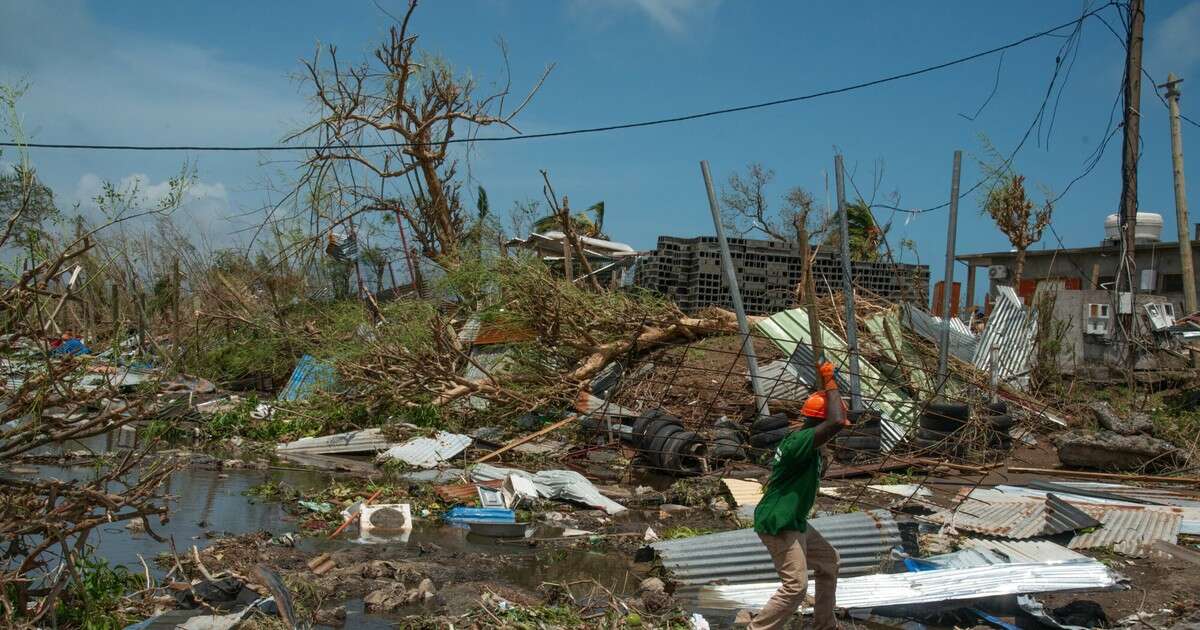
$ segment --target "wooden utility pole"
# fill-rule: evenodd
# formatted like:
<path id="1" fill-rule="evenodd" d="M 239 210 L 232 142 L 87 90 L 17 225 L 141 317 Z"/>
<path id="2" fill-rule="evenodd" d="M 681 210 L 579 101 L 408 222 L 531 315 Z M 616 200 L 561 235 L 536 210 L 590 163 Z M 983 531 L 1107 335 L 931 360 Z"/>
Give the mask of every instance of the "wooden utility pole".
<path id="1" fill-rule="evenodd" d="M 851 395 L 850 409 L 854 414 L 863 410 L 861 391 L 858 338 L 852 278 L 852 263 L 850 258 L 848 220 L 848 205 L 845 199 L 844 165 L 842 155 L 838 154 L 835 157 L 835 182 L 840 224 L 843 297 L 846 311 L 846 337 Z"/>
<path id="2" fill-rule="evenodd" d="M 1132 309 L 1136 287 L 1135 238 L 1138 204 L 1138 169 L 1143 32 L 1145 17 L 1143 0 L 1130 0 L 1129 12 L 1123 119 L 1124 137 L 1122 156 L 1122 190 L 1120 204 L 1120 217 L 1125 258 L 1119 268 L 1116 281 L 1116 291 L 1117 317 L 1121 317 L 1119 306 L 1122 285 L 1128 280 L 1129 303 Z M 1136 334 L 1132 322 L 1125 329 L 1129 384 L 1132 391 L 1134 381 L 1133 374 L 1137 358 L 1132 338 Z"/>
<path id="3" fill-rule="evenodd" d="M 1166 98 L 1169 104 L 1173 170 L 1177 225 L 1184 298 L 1184 307 L 1187 314 L 1195 313 L 1198 309 L 1195 276 L 1190 238 L 1190 229 L 1187 204 L 1179 105 L 1180 90 L 1179 85 L 1183 80 L 1170 73 L 1166 83 L 1160 86 L 1166 88 Z"/>
<path id="4" fill-rule="evenodd" d="M 813 368 L 815 376 L 820 374 L 820 365 L 823 360 L 823 343 L 819 318 L 817 309 L 810 240 L 806 225 L 807 216 L 796 216 L 795 223 L 799 244 L 802 266 L 801 284 L 803 295 L 804 307 L 806 311 L 814 363 Z"/>

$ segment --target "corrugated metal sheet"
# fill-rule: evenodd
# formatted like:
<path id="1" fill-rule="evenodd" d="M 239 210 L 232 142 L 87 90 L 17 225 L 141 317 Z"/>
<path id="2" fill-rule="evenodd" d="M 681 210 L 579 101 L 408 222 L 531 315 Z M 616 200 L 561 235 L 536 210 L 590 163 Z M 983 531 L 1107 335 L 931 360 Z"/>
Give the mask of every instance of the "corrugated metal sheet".
<path id="1" fill-rule="evenodd" d="M 755 481 L 729 478 L 725 478 L 721 480 L 728 489 L 737 507 L 756 506 L 763 496 L 763 485 Z"/>
<path id="2" fill-rule="evenodd" d="M 1133 557 L 1144 557 L 1151 554 L 1151 544 L 1156 541 L 1175 542 L 1178 537 L 1182 520 L 1180 515 L 1147 510 L 1129 510 L 1113 509 L 1106 512 L 1101 519 L 1102 526 L 1092 531 L 1075 536 L 1068 545 L 1072 549 L 1110 548 L 1121 554 Z"/>
<path id="3" fill-rule="evenodd" d="M 890 384 L 870 362 L 860 357 L 859 363 L 862 399 L 867 407 L 877 412 L 881 417 L 881 450 L 888 452 L 905 437 L 915 425 L 918 408 L 915 402 Z M 811 343 L 806 312 L 801 307 L 781 312 L 755 323 L 758 330 L 773 341 L 783 352 L 793 358 L 790 368 L 806 383 L 813 384 Z M 841 376 L 848 376 L 848 352 L 844 340 L 826 327 L 822 326 L 822 339 L 826 356 L 834 365 L 840 367 Z"/>
<path id="4" fill-rule="evenodd" d="M 285 401 L 294 401 L 304 398 L 317 388 L 327 389 L 333 387 L 336 381 L 336 373 L 332 365 L 320 361 L 309 355 L 303 355 L 293 370 L 288 382 L 278 395 L 278 400 Z"/>
<path id="5" fill-rule="evenodd" d="M 1182 507 L 1200 507 L 1200 495 L 1169 488 L 1160 488 L 1142 487 L 1111 483 L 1080 481 L 1056 481 L 1058 485 L 1086 490 L 1100 491 L 1120 496 Z"/>
<path id="6" fill-rule="evenodd" d="M 444 501 L 451 504 L 458 504 L 470 506 L 475 506 L 478 502 L 478 486 L 475 484 L 462 483 L 458 484 L 439 485 L 434 487 L 436 494 Z"/>
<path id="7" fill-rule="evenodd" d="M 460 330 L 457 336 L 459 342 L 463 348 L 470 348 L 474 343 L 475 339 L 479 332 L 482 324 L 481 319 L 477 316 L 473 316 L 468 319 Z"/>
<path id="8" fill-rule="evenodd" d="M 938 565 L 943 568 L 967 568 L 997 564 L 1071 562 L 1087 562 L 1088 558 L 1061 545 L 1045 540 L 1012 540 L 964 538 L 959 540 L 961 550 L 954 552 L 920 559 Z"/>
<path id="9" fill-rule="evenodd" d="M 909 328 L 922 337 L 940 346 L 943 331 L 941 318 L 930 314 L 915 305 L 905 304 L 905 322 Z M 949 353 L 954 356 L 966 362 L 973 362 L 977 350 L 978 340 L 959 319 L 951 317 L 951 324 Z"/>
<path id="10" fill-rule="evenodd" d="M 1097 518 L 1101 517 L 1108 507 L 1116 507 L 1129 510 L 1148 510 L 1165 513 L 1179 514 L 1182 518 L 1181 534 L 1200 535 L 1200 508 L 1191 507 L 1155 506 L 1117 501 L 1079 495 L 1063 494 L 1056 494 L 1059 498 Z M 1044 498 L 1048 493 L 1042 490 L 1017 486 L 1000 485 L 990 489 L 974 489 L 968 494 L 968 499 L 986 504 L 1007 501 L 1020 500 L 1024 498 Z"/>
<path id="11" fill-rule="evenodd" d="M 1010 563 L 1084 562 L 1089 559 L 1063 546 L 1047 540 L 1027 540 L 1023 541 L 995 539 L 963 538 L 958 543 L 965 548 L 990 551 L 1006 557 Z"/>
<path id="12" fill-rule="evenodd" d="M 684 585 L 697 585 L 720 581 L 733 584 L 757 582 L 775 579 L 777 574 L 769 554 L 756 533 L 750 528 L 677 540 L 661 541 L 651 545 L 663 566 L 677 583 Z M 902 545 L 899 528 L 889 512 L 880 510 L 823 517 L 810 520 L 808 524 L 819 532 L 840 554 L 842 575 L 857 575 L 876 571 L 893 547 Z"/>
<path id="13" fill-rule="evenodd" d="M 962 503 L 954 509 L 946 510 L 932 514 L 927 519 L 956 529 L 1010 538 L 1019 539 L 1050 535 L 1098 526 L 1100 522 L 1054 495 L 1050 494 L 1043 500 L 1007 501 L 988 504 L 974 500 Z"/>
<path id="14" fill-rule="evenodd" d="M 788 360 L 777 360 L 758 367 L 759 376 L 764 387 L 767 398 L 773 401 L 805 401 L 812 392 L 811 388 L 794 373 L 788 369 Z"/>
<path id="15" fill-rule="evenodd" d="M 1012 594 L 1116 589 L 1121 587 L 1122 579 L 1100 562 L 1089 560 L 1085 562 L 1004 564 L 962 569 L 944 569 L 907 573 L 869 575 L 837 580 L 836 607 L 849 609 L 863 609 L 891 605 L 904 605 L 969 600 Z M 700 589 L 697 605 L 702 608 L 721 610 L 751 609 L 759 611 L 778 587 L 780 582 L 749 584 L 711 585 Z M 809 595 L 815 597 L 815 584 L 809 582 Z"/>
<path id="16" fill-rule="evenodd" d="M 365 429 L 326 436 L 305 438 L 290 442 L 277 445 L 276 450 L 297 453 L 330 454 L 341 453 L 380 452 L 394 445 L 384 438 L 380 429 Z"/>
<path id="17" fill-rule="evenodd" d="M 535 331 L 522 324 L 510 322 L 486 322 L 481 325 L 474 339 L 474 345 L 478 346 L 514 343 L 532 340 L 537 336 Z"/>
<path id="18" fill-rule="evenodd" d="M 1029 361 L 1034 349 L 1034 341 L 1037 330 L 1037 320 L 1036 309 L 1026 309 L 1012 287 L 1000 286 L 998 297 L 977 345 L 973 363 L 982 371 L 991 371 L 991 348 L 995 346 L 996 371 L 1001 381 L 1022 381 L 1029 370 Z"/>
<path id="19" fill-rule="evenodd" d="M 473 439 L 468 435 L 440 431 L 433 437 L 418 437 L 399 445 L 393 446 L 383 453 L 383 458 L 403 461 L 409 465 L 425 468 L 433 468 L 462 452 L 472 443 Z"/>
<path id="20" fill-rule="evenodd" d="M 486 377 L 485 371 L 492 374 L 504 367 L 504 363 L 508 360 L 510 349 L 502 345 L 495 346 L 478 346 L 471 349 L 470 354 L 472 361 L 468 362 L 463 377 L 469 380 L 480 380 Z M 472 395 L 468 400 L 468 404 L 474 409 L 481 411 L 486 410 L 488 403 L 486 399 Z"/>

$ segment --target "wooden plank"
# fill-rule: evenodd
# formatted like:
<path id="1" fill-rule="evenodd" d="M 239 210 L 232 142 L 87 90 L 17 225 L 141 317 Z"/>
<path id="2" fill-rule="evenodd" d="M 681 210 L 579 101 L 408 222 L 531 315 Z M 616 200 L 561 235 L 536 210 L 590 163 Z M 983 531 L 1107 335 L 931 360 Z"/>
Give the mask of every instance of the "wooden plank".
<path id="1" fill-rule="evenodd" d="M 561 420 L 533 433 L 514 440 L 502 447 L 477 459 L 474 463 L 481 463 L 492 459 L 501 454 L 562 427 L 578 418 L 577 414 L 572 414 Z"/>
<path id="2" fill-rule="evenodd" d="M 1177 477 L 1097 472 L 1057 469 L 1009 467 L 1008 471 L 1013 473 L 1040 474 L 1051 476 L 1061 476 L 1124 481 L 1171 483 L 1186 484 L 1200 484 L 1200 478 L 1192 477 Z"/>

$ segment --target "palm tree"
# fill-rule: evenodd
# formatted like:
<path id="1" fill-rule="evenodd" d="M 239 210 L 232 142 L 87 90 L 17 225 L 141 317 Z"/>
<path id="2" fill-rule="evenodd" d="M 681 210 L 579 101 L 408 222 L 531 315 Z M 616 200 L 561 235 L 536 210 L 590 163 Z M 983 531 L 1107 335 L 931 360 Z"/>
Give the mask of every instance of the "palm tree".
<path id="1" fill-rule="evenodd" d="M 571 215 L 572 226 L 577 235 L 608 240 L 607 235 L 603 232 L 604 210 L 604 201 L 599 201 L 581 212 Z M 533 232 L 543 233 L 557 230 L 561 231 L 562 227 L 558 216 L 552 214 L 537 220 L 532 227 Z"/>

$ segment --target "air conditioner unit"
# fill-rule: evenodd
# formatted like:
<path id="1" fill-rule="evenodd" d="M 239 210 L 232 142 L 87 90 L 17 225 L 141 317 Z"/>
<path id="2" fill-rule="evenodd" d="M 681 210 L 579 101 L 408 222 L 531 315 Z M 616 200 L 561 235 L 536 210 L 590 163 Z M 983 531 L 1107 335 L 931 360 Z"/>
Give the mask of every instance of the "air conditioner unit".
<path id="1" fill-rule="evenodd" d="M 1008 268 L 1002 265 L 991 265 L 988 269 L 988 278 L 994 280 L 1002 280 L 1008 278 Z"/>

